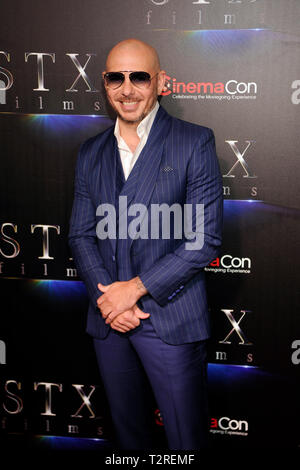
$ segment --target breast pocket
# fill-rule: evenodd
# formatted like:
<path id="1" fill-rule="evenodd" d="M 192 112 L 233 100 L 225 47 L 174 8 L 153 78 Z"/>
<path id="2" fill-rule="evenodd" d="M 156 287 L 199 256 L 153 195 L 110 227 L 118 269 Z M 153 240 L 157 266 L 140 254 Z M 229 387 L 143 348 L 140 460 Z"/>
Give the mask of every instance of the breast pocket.
<path id="1" fill-rule="evenodd" d="M 172 179 L 177 177 L 178 179 L 178 171 L 177 169 L 167 166 L 161 169 L 160 170 L 157 179 L 157 181 L 168 179 L 172 180 Z"/>
<path id="2" fill-rule="evenodd" d="M 181 183 L 179 177 L 178 171 L 174 169 L 175 170 L 169 171 L 160 171 L 154 189 L 151 202 L 156 203 L 163 203 L 172 204 L 175 202 L 180 202 L 181 198 Z"/>

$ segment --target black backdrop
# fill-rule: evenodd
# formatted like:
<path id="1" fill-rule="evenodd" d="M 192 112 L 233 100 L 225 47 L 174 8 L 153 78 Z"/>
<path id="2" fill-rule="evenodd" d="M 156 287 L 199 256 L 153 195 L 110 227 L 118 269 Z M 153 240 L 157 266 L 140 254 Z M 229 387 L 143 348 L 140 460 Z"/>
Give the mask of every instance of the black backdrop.
<path id="1" fill-rule="evenodd" d="M 209 374 L 212 443 L 214 447 L 250 448 L 265 447 L 297 448 L 300 444 L 299 419 L 300 364 L 299 275 L 299 116 L 300 91 L 299 42 L 299 3 L 295 0 L 139 0 L 29 1 L 12 0 L 1 7 L 0 58 L 1 225 L 0 248 L 1 303 L 0 334 L 0 426 L 2 435 L 17 433 L 21 435 L 104 439 L 101 444 L 110 442 L 111 424 L 89 337 L 85 333 L 87 299 L 85 289 L 74 268 L 67 244 L 68 223 L 72 204 L 74 167 L 79 144 L 112 124 L 103 91 L 101 75 L 107 53 L 116 42 L 128 37 L 137 37 L 152 44 L 160 53 L 162 67 L 168 72 L 170 88 L 160 103 L 173 115 L 214 129 L 224 185 L 224 241 L 221 256 L 206 268 L 213 330 L 210 347 Z M 162 428 L 154 402 L 153 414 L 159 434 Z"/>

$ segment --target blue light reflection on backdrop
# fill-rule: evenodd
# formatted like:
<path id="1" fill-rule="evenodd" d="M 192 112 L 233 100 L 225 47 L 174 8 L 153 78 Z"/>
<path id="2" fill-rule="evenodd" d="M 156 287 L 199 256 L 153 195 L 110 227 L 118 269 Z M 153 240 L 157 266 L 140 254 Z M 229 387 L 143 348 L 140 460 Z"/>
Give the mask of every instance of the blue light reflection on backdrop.
<path id="1" fill-rule="evenodd" d="M 59 133 L 74 132 L 85 127 L 94 126 L 98 124 L 102 126 L 109 127 L 112 123 L 111 119 L 105 115 L 88 115 L 54 114 L 26 114 L 22 116 L 24 116 L 28 123 L 39 127 L 40 129 L 47 128 L 47 132 Z"/>
<path id="2" fill-rule="evenodd" d="M 173 33 L 177 33 L 182 40 L 189 40 L 188 47 L 192 47 L 193 44 L 203 44 L 203 54 L 209 50 L 214 53 L 212 60 L 215 60 L 216 57 L 225 53 L 230 57 L 230 55 L 237 56 L 241 53 L 253 46 L 254 42 L 259 41 L 260 49 L 262 44 L 266 47 L 268 46 L 269 42 L 273 40 L 273 31 L 266 28 L 256 28 L 252 29 L 212 29 L 190 30 L 182 30 L 172 31 Z M 171 31 L 168 29 L 156 29 L 152 31 L 169 32 Z M 205 60 L 209 57 L 205 53 Z"/>
<path id="3" fill-rule="evenodd" d="M 43 436 L 35 436 L 36 442 L 36 446 L 39 448 L 45 448 L 50 449 L 54 451 L 60 450 L 83 451 L 90 451 L 109 448 L 112 447 L 110 443 L 104 439 L 94 438 L 81 438 L 61 436 L 41 435 Z"/>
<path id="4" fill-rule="evenodd" d="M 58 300 L 62 300 L 66 301 L 72 299 L 73 302 L 77 298 L 82 298 L 82 296 L 86 296 L 86 289 L 82 281 L 53 280 L 30 280 L 29 283 L 32 289 L 40 295 L 49 296 Z"/>

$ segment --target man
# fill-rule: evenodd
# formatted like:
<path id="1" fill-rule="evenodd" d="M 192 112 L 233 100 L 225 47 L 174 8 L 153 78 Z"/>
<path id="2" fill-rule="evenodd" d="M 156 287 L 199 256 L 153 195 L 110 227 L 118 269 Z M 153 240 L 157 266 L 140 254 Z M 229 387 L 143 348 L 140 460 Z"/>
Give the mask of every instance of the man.
<path id="1" fill-rule="evenodd" d="M 146 389 L 149 380 L 162 417 L 169 449 L 197 449 L 206 447 L 208 439 L 208 422 L 206 376 L 206 341 L 209 336 L 209 321 L 203 268 L 216 258 L 221 241 L 222 209 L 222 187 L 213 134 L 210 129 L 173 118 L 158 104 L 157 98 L 165 88 L 166 71 L 161 70 L 157 53 L 152 47 L 135 38 L 119 42 L 109 53 L 103 78 L 108 100 L 117 115 L 116 125 L 84 143 L 79 153 L 75 181 L 75 195 L 70 227 L 70 244 L 78 270 L 86 285 L 90 300 L 87 325 L 87 332 L 92 335 L 100 371 L 109 402 L 119 447 L 123 449 L 151 449 L 153 445 Z M 183 219 L 187 228 L 180 236 Z M 164 211 L 167 207 L 169 216 L 167 223 Z"/>

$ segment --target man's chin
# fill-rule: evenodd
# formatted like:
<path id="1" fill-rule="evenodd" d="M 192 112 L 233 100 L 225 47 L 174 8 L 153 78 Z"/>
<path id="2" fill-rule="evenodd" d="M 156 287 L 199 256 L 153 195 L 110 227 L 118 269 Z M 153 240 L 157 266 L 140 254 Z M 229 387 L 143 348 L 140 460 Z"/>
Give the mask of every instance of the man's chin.
<path id="1" fill-rule="evenodd" d="M 143 113 L 142 115 L 134 116 L 131 117 L 129 116 L 124 115 L 118 112 L 117 114 L 120 120 L 121 120 L 126 123 L 130 124 L 134 124 L 139 123 L 143 120 L 146 115 L 146 114 Z"/>

